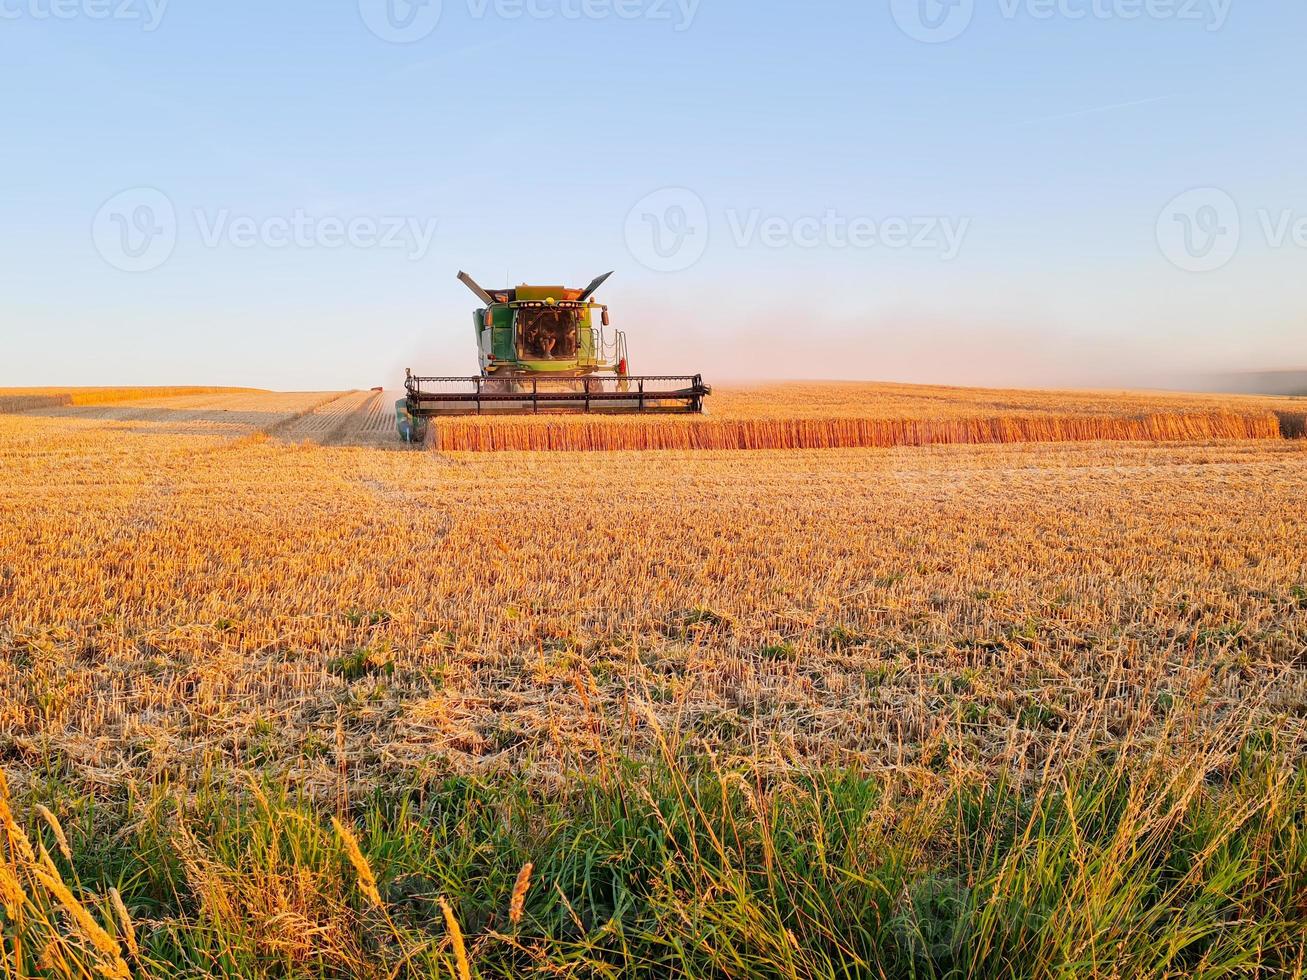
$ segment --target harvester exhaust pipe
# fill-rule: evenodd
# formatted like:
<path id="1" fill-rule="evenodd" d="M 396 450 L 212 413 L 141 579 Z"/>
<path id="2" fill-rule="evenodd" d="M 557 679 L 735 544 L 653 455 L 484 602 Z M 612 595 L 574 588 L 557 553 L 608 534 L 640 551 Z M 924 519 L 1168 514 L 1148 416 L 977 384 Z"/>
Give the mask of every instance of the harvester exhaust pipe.
<path id="1" fill-rule="evenodd" d="M 578 302 L 588 302 L 598 290 L 615 272 L 610 272 L 596 279 L 586 288 L 578 299 Z"/>
<path id="2" fill-rule="evenodd" d="M 457 278 L 462 282 L 485 303 L 487 307 L 494 305 L 495 301 L 493 297 L 478 284 L 471 276 L 464 272 L 460 271 Z"/>

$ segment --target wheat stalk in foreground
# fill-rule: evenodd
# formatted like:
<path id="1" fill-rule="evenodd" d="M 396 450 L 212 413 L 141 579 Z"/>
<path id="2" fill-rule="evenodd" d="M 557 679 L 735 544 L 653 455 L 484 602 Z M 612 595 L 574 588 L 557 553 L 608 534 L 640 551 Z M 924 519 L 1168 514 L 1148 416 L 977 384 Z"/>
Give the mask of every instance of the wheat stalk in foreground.
<path id="1" fill-rule="evenodd" d="M 70 846 L 61 824 L 55 814 L 42 804 L 36 804 L 35 809 L 44 822 L 49 826 L 55 837 L 61 855 L 69 862 L 73 860 Z"/>
<path id="2" fill-rule="evenodd" d="M 338 819 L 338 818 L 332 817 L 332 824 L 344 847 L 346 855 L 357 874 L 360 891 L 374 906 L 381 908 L 383 903 L 377 885 L 376 878 L 353 833 Z"/>
<path id="3" fill-rule="evenodd" d="M 127 908 L 117 888 L 109 887 L 109 896 L 129 951 L 135 960 L 139 960 L 141 955 L 134 926 Z"/>
<path id="4" fill-rule="evenodd" d="M 63 908 L 77 929 L 89 942 L 101 958 L 97 964 L 98 971 L 109 980 L 130 980 L 131 974 L 124 960 L 118 943 L 95 919 L 85 907 L 72 893 L 63 881 L 48 854 L 41 848 L 41 862 L 33 868 L 34 875 Z"/>
<path id="5" fill-rule="evenodd" d="M 471 972 L 464 937 L 460 926 L 451 906 L 442 895 L 438 900 L 443 914 L 447 930 L 453 946 L 458 968 L 460 980 L 471 980 Z"/>
<path id="6" fill-rule="evenodd" d="M 511 923 L 515 925 L 519 924 L 523 916 L 525 899 L 530 887 L 531 877 L 533 869 L 533 862 L 527 862 L 519 872 L 511 896 L 509 910 L 509 918 Z"/>

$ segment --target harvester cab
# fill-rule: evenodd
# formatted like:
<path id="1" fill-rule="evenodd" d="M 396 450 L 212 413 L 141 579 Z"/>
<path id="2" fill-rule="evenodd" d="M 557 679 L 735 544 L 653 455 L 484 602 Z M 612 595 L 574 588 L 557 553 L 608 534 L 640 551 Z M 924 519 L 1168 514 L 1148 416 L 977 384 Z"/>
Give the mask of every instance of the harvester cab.
<path id="1" fill-rule="evenodd" d="M 423 441 L 429 419 L 445 415 L 490 414 L 510 415 L 556 413 L 701 413 L 710 390 L 700 376 L 635 376 L 630 373 L 625 333 L 612 330 L 609 307 L 594 298 L 613 272 L 597 278 L 584 288 L 522 285 L 507 289 L 484 290 L 472 277 L 460 271 L 458 278 L 484 304 L 472 314 L 481 374 L 476 377 L 417 377 L 408 371 L 405 398 L 396 404 L 399 435 L 409 442 Z"/>
<path id="2" fill-rule="evenodd" d="M 458 276 L 486 306 L 473 312 L 473 324 L 477 338 L 482 376 L 581 376 L 599 373 L 627 374 L 625 334 L 619 331 L 608 334 L 610 323 L 608 307 L 593 300 L 594 295 L 612 273 L 595 280 L 584 290 L 555 286 L 521 286 L 492 293 L 484 290 L 464 272 Z"/>

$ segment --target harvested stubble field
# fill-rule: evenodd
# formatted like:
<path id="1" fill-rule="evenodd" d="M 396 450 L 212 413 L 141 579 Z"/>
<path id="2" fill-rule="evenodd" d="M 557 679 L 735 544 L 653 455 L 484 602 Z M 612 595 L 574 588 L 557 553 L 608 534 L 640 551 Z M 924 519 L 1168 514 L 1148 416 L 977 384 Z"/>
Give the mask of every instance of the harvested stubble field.
<path id="1" fill-rule="evenodd" d="M 0 415 L 0 740 L 13 800 L 0 808 L 0 887 L 9 975 L 144 976 L 1133 976 L 1302 976 L 1307 925 L 1307 442 L 1286 439 L 1061 443 L 803 451 L 444 454 L 396 449 L 383 395 L 203 394 Z M 1152 409 L 1087 394 L 1067 416 Z M 1198 398 L 1185 411 L 1279 411 L 1282 404 L 1225 406 Z M 940 419 L 968 417 L 939 389 Z"/>

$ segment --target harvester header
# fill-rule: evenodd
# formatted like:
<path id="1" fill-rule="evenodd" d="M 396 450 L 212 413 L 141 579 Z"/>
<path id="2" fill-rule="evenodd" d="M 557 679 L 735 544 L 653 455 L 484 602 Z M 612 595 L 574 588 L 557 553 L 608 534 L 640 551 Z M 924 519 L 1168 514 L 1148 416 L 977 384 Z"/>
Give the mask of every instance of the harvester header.
<path id="1" fill-rule="evenodd" d="M 641 376 L 631 375 L 625 333 L 611 330 L 609 307 L 593 298 L 613 273 L 598 277 L 583 289 L 523 284 L 513 288 L 486 290 L 464 271 L 457 276 L 484 305 L 472 313 L 481 375 L 474 377 L 419 377 L 407 372 L 405 398 L 397 404 L 399 432 L 409 442 L 424 438 L 428 420 L 443 415 L 577 413 L 701 413 L 711 389 L 699 375 L 671 376 Z"/>

